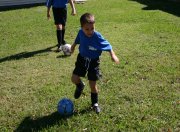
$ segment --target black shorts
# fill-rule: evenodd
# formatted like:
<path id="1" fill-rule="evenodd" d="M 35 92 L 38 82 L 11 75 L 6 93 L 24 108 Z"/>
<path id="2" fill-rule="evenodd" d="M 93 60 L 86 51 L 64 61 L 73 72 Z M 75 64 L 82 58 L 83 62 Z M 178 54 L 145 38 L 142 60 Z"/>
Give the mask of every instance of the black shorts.
<path id="1" fill-rule="evenodd" d="M 73 74 L 77 75 L 81 77 L 85 77 L 86 76 L 86 72 L 87 74 L 88 80 L 95 81 L 100 79 L 101 75 L 99 67 L 100 61 L 100 59 L 99 58 L 95 59 L 91 59 L 89 58 L 83 57 L 79 54 L 78 53 L 77 59 L 75 64 L 75 68 L 73 72 Z"/>
<path id="2" fill-rule="evenodd" d="M 67 8 L 54 8 L 53 6 L 52 10 L 53 10 L 54 21 L 55 25 L 62 24 L 64 27 L 66 25 L 67 15 Z"/>

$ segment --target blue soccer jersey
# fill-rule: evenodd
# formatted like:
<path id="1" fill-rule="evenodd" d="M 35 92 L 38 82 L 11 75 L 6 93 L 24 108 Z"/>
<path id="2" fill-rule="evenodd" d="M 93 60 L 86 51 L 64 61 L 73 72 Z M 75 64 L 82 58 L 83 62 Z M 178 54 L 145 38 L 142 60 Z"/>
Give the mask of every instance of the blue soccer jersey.
<path id="1" fill-rule="evenodd" d="M 84 33 L 82 29 L 80 29 L 77 36 L 75 40 L 75 44 L 80 44 L 79 47 L 79 51 L 81 55 L 81 56 L 86 57 L 93 59 L 97 58 L 101 55 L 102 51 L 108 51 L 112 50 L 112 47 L 110 43 L 106 40 L 104 38 L 99 32 L 95 31 L 93 35 L 91 37 L 87 37 Z"/>
<path id="2" fill-rule="evenodd" d="M 50 8 L 52 6 L 56 8 L 65 8 L 67 5 L 68 4 L 68 0 L 47 0 L 46 5 L 46 6 Z"/>

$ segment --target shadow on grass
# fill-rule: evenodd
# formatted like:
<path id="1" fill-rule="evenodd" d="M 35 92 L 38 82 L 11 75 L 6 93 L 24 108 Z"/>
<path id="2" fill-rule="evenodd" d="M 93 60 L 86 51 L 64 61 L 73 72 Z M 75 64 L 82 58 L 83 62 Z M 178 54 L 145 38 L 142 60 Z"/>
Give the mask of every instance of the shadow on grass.
<path id="1" fill-rule="evenodd" d="M 15 131 L 16 132 L 26 132 L 39 131 L 43 129 L 44 128 L 46 128 L 56 124 L 58 124 L 59 121 L 62 121 L 64 125 L 65 123 L 66 125 L 66 119 L 61 117 L 58 113 L 59 112 L 55 112 L 50 115 L 42 117 L 35 119 L 34 120 L 31 116 L 30 118 L 29 116 L 24 118 L 24 119 Z"/>
<path id="2" fill-rule="evenodd" d="M 141 9 L 145 10 L 159 10 L 175 15 L 179 17 L 180 17 L 180 2 L 175 2 L 172 0 L 129 0 L 131 1 L 135 1 L 144 5 L 146 5 L 148 6 Z"/>
<path id="3" fill-rule="evenodd" d="M 55 58 L 66 58 L 71 56 L 69 55 L 60 55 Z"/>
<path id="4" fill-rule="evenodd" d="M 24 118 L 24 119 L 21 123 L 16 129 L 15 132 L 31 132 L 40 131 L 47 128 L 51 127 L 55 125 L 59 125 L 68 126 L 67 121 L 68 118 L 69 120 L 72 116 L 66 117 L 61 117 L 59 113 L 57 112 L 55 112 L 51 114 L 43 117 L 41 117 L 34 119 L 33 118 L 29 116 Z M 73 116 L 76 116 L 80 114 L 90 113 L 88 112 L 92 109 L 89 108 L 86 108 L 81 111 L 77 112 L 74 113 Z"/>
<path id="5" fill-rule="evenodd" d="M 29 52 L 23 52 L 13 55 L 2 58 L 0 58 L 0 63 L 7 61 L 16 60 L 22 59 L 25 58 L 33 57 L 35 55 L 40 54 L 46 52 L 50 52 L 53 50 L 51 49 L 57 46 L 53 46 L 51 47 L 50 47 L 40 50 Z"/>
<path id="6" fill-rule="evenodd" d="M 43 6 L 44 5 L 45 7 L 45 3 L 37 3 L 33 4 L 26 4 L 18 5 L 4 6 L 0 6 L 0 11 L 7 11 L 21 9 L 30 8 L 38 6 Z"/>

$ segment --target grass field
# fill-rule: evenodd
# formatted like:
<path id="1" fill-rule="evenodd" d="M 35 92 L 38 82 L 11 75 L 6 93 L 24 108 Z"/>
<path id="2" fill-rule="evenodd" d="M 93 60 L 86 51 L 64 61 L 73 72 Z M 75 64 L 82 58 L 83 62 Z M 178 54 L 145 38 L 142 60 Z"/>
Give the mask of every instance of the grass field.
<path id="1" fill-rule="evenodd" d="M 77 12 L 76 16 L 70 16 L 71 9 L 68 7 L 69 10 L 66 31 L 66 42 L 73 43 L 79 28 L 79 17 L 85 12 L 90 12 L 95 14 L 96 22 L 96 29 L 112 44 L 113 48 L 120 60 L 120 64 L 114 64 L 109 57 L 108 53 L 104 52 L 101 58 L 101 68 L 103 77 L 98 83 L 99 91 L 99 102 L 102 112 L 98 115 L 89 109 L 90 103 L 90 89 L 87 81 L 84 77 L 83 81 L 87 84 L 81 99 L 75 100 L 73 97 L 75 87 L 71 82 L 71 76 L 78 50 L 70 57 L 64 57 L 62 53 L 54 53 L 56 43 L 55 28 L 53 22 L 53 18 L 47 22 L 46 13 L 46 7 L 42 6 L 5 11 L 0 12 L 0 132 L 13 131 L 61 131 L 75 131 L 73 132 L 90 131 L 104 132 L 111 131 L 160 131 L 164 132 L 171 131 L 180 131 L 180 21 L 178 4 L 165 4 L 166 2 L 158 1 L 158 5 L 154 0 L 146 2 L 143 0 L 89 0 L 84 4 L 76 4 Z M 75 104 L 76 113 L 72 117 L 66 118 L 61 118 L 56 111 L 58 101 L 64 97 L 70 98 Z"/>

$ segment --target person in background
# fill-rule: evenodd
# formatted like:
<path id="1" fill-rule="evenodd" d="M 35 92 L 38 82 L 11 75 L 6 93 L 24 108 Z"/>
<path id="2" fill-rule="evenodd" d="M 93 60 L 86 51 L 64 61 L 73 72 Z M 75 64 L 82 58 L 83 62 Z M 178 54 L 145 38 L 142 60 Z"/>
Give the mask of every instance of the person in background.
<path id="1" fill-rule="evenodd" d="M 65 29 L 67 18 L 67 5 L 69 2 L 72 9 L 72 13 L 70 14 L 74 16 L 76 13 L 75 5 L 74 4 L 73 0 L 47 0 L 46 7 L 47 5 L 47 17 L 49 20 L 51 16 L 50 13 L 51 6 L 52 8 L 54 18 L 54 22 L 56 26 L 56 32 L 58 44 L 57 45 L 57 50 L 56 50 L 57 52 L 61 51 L 61 46 L 67 43 L 65 42 L 64 38 L 65 34 Z"/>

